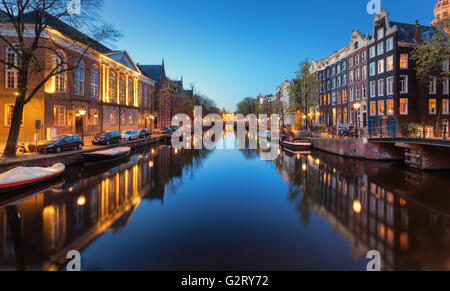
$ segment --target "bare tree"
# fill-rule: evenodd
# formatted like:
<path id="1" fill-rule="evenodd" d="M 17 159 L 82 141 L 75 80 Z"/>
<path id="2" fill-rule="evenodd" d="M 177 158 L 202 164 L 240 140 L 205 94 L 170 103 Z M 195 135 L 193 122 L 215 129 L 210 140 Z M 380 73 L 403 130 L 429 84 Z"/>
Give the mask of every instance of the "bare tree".
<path id="1" fill-rule="evenodd" d="M 3 154 L 8 157 L 14 157 L 20 132 L 24 106 L 30 102 L 44 87 L 52 78 L 76 69 L 84 57 L 92 50 L 101 50 L 104 46 L 99 43 L 117 40 L 121 34 L 101 18 L 101 14 L 104 0 L 80 0 L 82 14 L 72 13 L 73 1 L 55 0 L 0 0 L 0 45 L 13 51 L 16 57 L 11 59 L 7 54 L 0 58 L 0 63 L 16 71 L 17 75 L 17 90 L 16 97 L 7 144 Z M 76 61 L 72 58 L 64 57 L 64 54 L 74 54 Z M 58 31 L 60 37 L 55 37 L 53 30 Z M 69 39 L 72 41 L 64 41 L 64 37 Z M 50 54 L 52 58 L 44 57 Z"/>

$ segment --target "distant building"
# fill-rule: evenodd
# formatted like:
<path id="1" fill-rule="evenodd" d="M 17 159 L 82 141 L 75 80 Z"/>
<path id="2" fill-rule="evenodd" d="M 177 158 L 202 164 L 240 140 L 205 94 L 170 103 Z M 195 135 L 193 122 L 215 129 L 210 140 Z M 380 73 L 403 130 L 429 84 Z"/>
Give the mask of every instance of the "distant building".
<path id="1" fill-rule="evenodd" d="M 291 85 L 292 85 L 291 81 L 285 80 L 280 86 L 276 88 L 276 95 L 281 104 L 282 107 L 281 114 L 282 125 L 289 127 L 295 126 L 295 113 L 290 112 L 289 107 L 291 106 L 290 89 Z"/>
<path id="2" fill-rule="evenodd" d="M 434 20 L 432 21 L 432 25 L 436 25 L 437 23 L 443 19 L 448 18 L 450 13 L 450 9 L 449 0 L 438 0 L 436 4 L 436 6 L 434 10 Z M 447 33 L 450 33 L 449 29 L 448 31 L 447 29 Z"/>

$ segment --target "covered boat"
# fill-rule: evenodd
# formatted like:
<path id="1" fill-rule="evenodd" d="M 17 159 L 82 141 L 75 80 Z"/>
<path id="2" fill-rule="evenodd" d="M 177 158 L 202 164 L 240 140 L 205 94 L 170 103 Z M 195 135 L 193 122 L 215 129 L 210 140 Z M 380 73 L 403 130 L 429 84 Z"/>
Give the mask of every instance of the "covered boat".
<path id="1" fill-rule="evenodd" d="M 295 151 L 303 151 L 308 150 L 310 149 L 312 144 L 311 141 L 307 140 L 295 140 L 293 141 L 283 140 L 281 143 L 282 146 L 288 149 Z"/>
<path id="2" fill-rule="evenodd" d="M 91 165 L 103 163 L 116 161 L 122 159 L 128 158 L 132 149 L 129 147 L 117 147 L 115 148 L 108 149 L 106 150 L 98 151 L 90 153 L 86 153 L 82 155 L 82 158 L 85 165 Z"/>
<path id="3" fill-rule="evenodd" d="M 36 187 L 44 184 L 49 182 L 54 179 L 58 178 L 65 170 L 65 164 L 59 163 L 47 168 L 41 167 L 18 167 L 4 173 L 0 174 L 0 193 L 8 193 L 17 191 L 32 187 Z"/>

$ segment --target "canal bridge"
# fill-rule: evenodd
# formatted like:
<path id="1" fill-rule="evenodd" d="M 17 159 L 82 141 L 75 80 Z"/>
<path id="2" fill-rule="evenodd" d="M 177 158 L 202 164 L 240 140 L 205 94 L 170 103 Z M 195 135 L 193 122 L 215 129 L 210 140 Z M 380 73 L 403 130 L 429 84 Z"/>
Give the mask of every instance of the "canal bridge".
<path id="1" fill-rule="evenodd" d="M 366 140 L 370 143 L 375 144 L 391 145 L 399 148 L 403 148 L 405 152 L 405 163 L 410 166 L 420 169 L 450 169 L 450 140 L 446 139 L 446 134 L 442 134 L 440 138 L 436 137 L 436 131 L 432 136 L 430 136 L 423 134 L 424 137 L 413 136 L 415 137 L 396 135 L 398 136 L 386 136 L 370 137 Z"/>

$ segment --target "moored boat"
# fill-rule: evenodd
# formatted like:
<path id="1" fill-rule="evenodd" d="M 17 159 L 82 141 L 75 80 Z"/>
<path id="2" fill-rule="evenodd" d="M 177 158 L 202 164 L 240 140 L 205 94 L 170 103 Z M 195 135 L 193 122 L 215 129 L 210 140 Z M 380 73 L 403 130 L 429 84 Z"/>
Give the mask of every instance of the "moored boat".
<path id="1" fill-rule="evenodd" d="M 0 193 L 9 193 L 14 192 L 33 187 L 37 187 L 49 182 L 60 177 L 65 170 L 65 164 L 58 163 L 50 167 L 18 167 L 4 173 L 0 174 Z"/>
<path id="2" fill-rule="evenodd" d="M 82 159 L 85 165 L 91 165 L 104 163 L 116 161 L 122 159 L 128 158 L 130 154 L 131 150 L 131 148 L 127 147 L 118 147 L 109 149 L 106 150 L 98 151 L 90 153 L 86 153 L 82 155 Z"/>
<path id="3" fill-rule="evenodd" d="M 303 151 L 308 150 L 310 149 L 312 144 L 311 141 L 307 140 L 296 140 L 292 141 L 285 140 L 281 141 L 281 145 L 286 148 L 289 149 L 296 151 Z"/>

